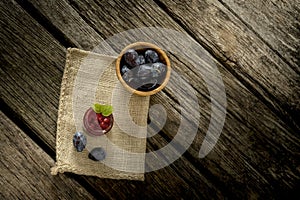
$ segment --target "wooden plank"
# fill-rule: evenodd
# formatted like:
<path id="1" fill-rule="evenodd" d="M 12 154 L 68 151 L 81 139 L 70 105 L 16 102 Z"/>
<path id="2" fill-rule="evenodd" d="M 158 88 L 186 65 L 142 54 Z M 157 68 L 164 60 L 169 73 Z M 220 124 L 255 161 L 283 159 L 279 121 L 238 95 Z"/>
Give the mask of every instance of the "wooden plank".
<path id="1" fill-rule="evenodd" d="M 44 28 L 48 29 L 48 26 L 54 26 L 55 28 L 49 31 L 57 35 L 56 39 L 60 41 L 65 39 L 69 42 L 64 45 L 71 45 L 67 47 L 75 47 L 80 48 L 86 50 L 93 50 L 93 48 L 103 42 L 103 38 L 91 27 L 87 25 L 87 24 L 71 6 L 65 1 L 54 2 L 52 1 L 41 1 L 43 2 L 32 0 L 16 0 L 25 9 L 29 11 Z M 111 55 L 113 51 L 110 46 L 106 45 L 102 49 L 102 54 L 106 54 Z M 57 11 L 54 15 L 53 11 Z M 52 31 L 54 29 L 57 31 Z"/>
<path id="2" fill-rule="evenodd" d="M 236 92 L 237 91 L 241 88 L 236 88 Z M 169 128 L 169 132 L 172 132 L 170 130 L 173 130 L 171 129 L 170 129 Z M 256 161 L 258 164 L 259 161 L 260 160 Z M 95 21 L 97 20 L 93 20 L 93 22 Z M 233 163 L 235 162 L 230 162 Z M 104 5 L 103 7 L 105 7 Z M 116 26 L 115 28 L 117 28 Z M 109 34 L 111 34 L 110 32 Z M 234 84 L 236 84 L 235 82 Z M 259 108 L 261 108 L 260 106 Z M 89 9 L 90 9 L 90 8 L 89 7 Z M 247 94 L 247 93 L 246 92 L 246 94 Z M 256 101 L 257 101 L 257 100 L 256 99 Z M 254 111 L 254 113 L 255 113 L 255 112 Z M 255 121 L 255 120 L 254 119 L 254 121 Z M 167 130 L 168 130 L 168 129 L 167 128 Z M 242 128 L 242 130 L 243 130 L 243 129 Z M 247 130 L 247 129 L 246 128 L 246 130 Z M 235 159 L 235 161 L 236 161 L 236 160 Z"/>
<path id="3" fill-rule="evenodd" d="M 287 143 L 291 145 L 295 149 L 299 148 L 299 138 L 293 136 L 293 131 L 288 128 L 286 129 L 286 124 L 280 120 L 263 103 L 237 81 L 226 68 L 219 65 L 222 73 L 224 82 L 227 86 L 226 91 L 229 97 L 227 124 L 224 128 L 223 133 L 224 137 L 215 151 L 216 155 L 211 158 L 218 160 L 223 160 L 224 163 L 215 164 L 206 160 L 205 162 L 196 162 L 203 164 L 207 168 L 217 177 L 221 177 L 220 171 L 225 171 L 232 185 L 227 187 L 234 189 L 241 198 L 248 194 L 255 196 L 273 194 L 277 192 L 268 184 L 274 180 L 267 168 L 259 166 L 263 162 L 267 166 L 269 161 L 265 159 L 264 155 L 259 153 L 255 153 L 256 148 L 264 148 L 265 142 L 277 148 L 276 152 L 284 151 L 296 159 L 290 150 L 285 148 Z M 166 26 L 180 29 L 175 23 L 161 12 L 159 8 L 150 2 L 133 4 L 125 1 L 119 2 L 118 4 L 109 6 L 105 4 L 80 1 L 72 1 L 72 5 L 76 8 L 79 13 L 87 13 L 89 10 L 89 15 L 84 16 L 94 28 L 103 34 L 112 35 L 114 31 L 121 32 L 127 29 L 116 24 L 125 24 L 130 21 L 127 28 L 134 27 L 141 27 L 145 21 L 151 21 L 148 23 L 156 23 L 161 26 Z M 176 121 L 178 121 L 173 112 L 174 101 L 162 93 L 153 98 L 153 103 L 162 103 L 170 111 L 169 116 L 171 123 L 167 123 L 164 129 L 169 138 L 173 137 L 179 125 Z M 189 74 L 189 79 L 195 84 L 195 88 L 200 87 L 198 92 L 205 91 L 204 87 L 198 84 L 200 73 L 194 72 Z M 243 186 L 240 182 L 240 175 L 246 173 L 249 177 L 242 179 L 245 181 L 251 179 L 249 189 L 245 191 L 239 188 Z M 189 149 L 193 157 L 197 158 L 197 150 L 203 138 L 199 138 L 196 145 Z M 276 178 L 278 189 L 283 188 L 290 190 L 294 186 L 286 186 L 281 180 Z M 176 70 L 184 72 L 190 70 L 176 62 L 174 64 L 174 59 L 172 56 L 173 66 L 179 65 Z M 202 127 L 206 127 L 209 120 L 210 112 L 204 114 L 206 119 Z M 121 9 L 125 7 L 131 7 L 130 12 L 137 14 L 133 16 Z M 277 141 L 272 135 L 274 135 L 274 128 L 283 143 Z M 291 165 L 292 169 L 287 171 L 292 174 L 297 173 L 295 165 Z M 107 19 L 103 13 L 109 12 L 113 14 Z M 260 194 L 260 188 L 266 188 L 264 194 Z M 296 181 L 298 176 L 293 176 L 293 185 Z M 103 21 L 96 23 L 100 15 Z M 122 11 L 122 17 L 116 14 Z M 258 135 L 254 132 L 260 132 L 264 135 Z M 234 146 L 234 149 L 228 149 L 228 146 Z M 285 165 L 288 169 L 292 163 Z M 285 190 L 277 190 L 278 194 Z M 271 155 L 276 159 L 276 153 Z M 289 175 L 283 175 L 288 179 Z M 171 102 L 168 106 L 166 102 Z M 221 178 L 221 182 L 226 180 Z M 207 93 L 203 96 L 209 96 Z M 264 151 L 269 152 L 266 148 Z M 147 32 L 144 36 L 147 37 Z"/>
<path id="4" fill-rule="evenodd" d="M 232 197 L 231 194 L 222 188 L 221 188 L 212 181 L 205 176 L 207 175 L 199 170 L 198 166 L 192 166 L 189 160 L 182 156 L 172 164 L 164 157 L 167 155 L 162 155 L 159 153 L 155 153 L 156 157 L 160 157 L 160 162 L 170 163 L 167 167 L 157 170 L 153 171 L 150 173 L 146 173 L 146 182 L 147 186 L 146 191 L 153 194 L 152 198 L 156 199 L 179 198 L 210 199 L 221 199 L 228 198 Z M 164 147 L 170 143 L 162 137 L 163 133 L 159 133 L 154 136 L 147 139 L 147 152 L 153 152 Z M 146 155 L 146 169 L 151 169 L 151 165 L 156 165 L 155 161 L 148 159 Z M 180 179 L 184 180 L 184 184 L 187 184 L 187 187 L 178 181 L 177 176 L 180 175 Z M 174 147 L 169 149 L 170 153 L 176 153 L 177 149 Z M 165 182 L 161 179 L 158 179 L 158 177 L 164 177 Z M 166 189 L 161 190 L 160 187 L 164 187 Z M 150 132 L 155 130 L 150 128 Z M 174 193 L 178 193 L 180 195 L 175 195 Z M 178 190 L 176 192 L 173 190 Z"/>
<path id="5" fill-rule="evenodd" d="M 60 54 L 54 58 L 50 56 L 51 52 L 43 56 L 35 49 L 42 49 L 42 43 L 48 42 L 50 46 L 57 47 L 56 51 L 64 52 L 66 50 L 54 41 L 56 40 L 44 31 L 44 29 L 37 24 L 33 24 L 34 22 L 18 5 L 11 3 L 7 3 L 9 8 L 15 8 L 14 15 L 10 15 L 9 19 L 4 18 L 4 23 L 11 24 L 16 31 L 20 31 L 17 27 L 21 27 L 17 15 L 22 15 L 25 22 L 28 28 L 32 27 L 44 37 L 32 37 L 29 35 L 16 41 L 15 34 L 8 39 L 6 35 L 2 37 L 4 41 L 10 40 L 18 42 L 19 51 L 24 60 L 17 65 L 13 62 L 15 54 L 8 54 L 15 44 L 7 44 L 3 45 L 6 49 L 8 55 L 1 60 L 4 62 L 3 74 L 1 82 L 7 84 L 2 84 L 3 97 L 6 104 L 13 108 L 17 115 L 20 115 L 21 120 L 25 122 L 34 132 L 44 140 L 48 140 L 47 144 L 52 150 L 56 146 L 50 141 L 54 140 L 55 129 L 50 132 L 47 130 L 40 132 L 40 126 L 49 126 L 55 128 L 56 113 L 43 106 L 49 104 L 56 104 L 47 98 L 47 96 L 42 95 L 41 99 L 46 102 L 39 108 L 29 108 L 37 105 L 29 103 L 23 106 L 20 101 L 26 101 L 31 100 L 31 96 L 36 94 L 36 87 L 41 87 L 41 90 L 50 95 L 52 94 L 46 92 L 52 90 L 51 85 L 45 84 L 38 86 L 44 81 L 44 77 L 36 76 L 31 75 L 32 63 L 38 66 L 37 69 L 44 70 L 44 66 L 48 66 L 49 71 L 55 67 L 48 63 L 55 62 L 58 66 L 65 60 L 65 56 Z M 189 192 L 195 196 L 193 197 L 202 196 L 210 197 L 211 193 L 222 196 L 219 191 L 206 178 L 199 174 L 199 171 L 192 166 L 186 159 L 181 159 L 185 167 L 181 167 L 176 172 L 171 168 L 159 173 L 155 172 L 150 175 L 146 180 L 146 184 L 140 184 L 140 182 L 135 182 L 132 184 L 127 181 L 103 180 L 90 177 L 85 179 L 94 190 L 104 194 L 109 198 L 120 198 L 142 196 L 148 197 L 153 196 L 153 190 L 157 197 L 162 196 L 170 197 L 183 196 L 189 188 Z M 185 177 L 183 174 L 189 174 L 190 178 L 189 181 L 201 186 L 204 192 L 197 194 L 197 188 L 190 188 L 188 183 L 178 175 Z M 20 70 L 20 74 L 23 73 L 30 77 L 23 78 L 9 71 L 10 68 L 16 68 Z M 19 85 L 27 84 L 33 90 L 23 89 L 21 93 L 14 91 L 14 87 L 19 88 Z M 31 110 L 37 109 L 45 113 L 49 112 L 50 121 L 43 117 L 43 113 L 36 113 Z M 32 42 L 36 47 L 27 49 L 27 54 L 22 53 L 27 43 Z M 173 181 L 167 184 L 164 183 L 165 177 L 170 177 Z M 41 56 L 43 59 L 42 61 L 29 59 L 34 56 L 37 57 Z M 31 121 L 32 118 L 37 118 L 42 125 Z M 177 184 L 181 185 L 181 190 L 175 190 Z M 152 185 L 152 181 L 156 183 L 152 188 L 147 185 Z M 10 33 L 6 29 L 3 34 Z M 45 77 L 46 81 L 52 77 Z M 29 78 L 35 80 L 28 82 Z M 59 94 L 58 87 L 55 92 Z M 25 34 L 20 33 L 20 37 Z M 56 84 L 61 82 L 56 80 Z M 135 191 L 138 186 L 139 191 Z M 59 69 L 58 73 L 62 73 Z M 53 39 L 53 44 L 50 43 Z"/>
<path id="6" fill-rule="evenodd" d="M 2 199 L 68 199 L 72 198 L 93 199 L 95 198 L 73 179 L 66 175 L 52 176 L 49 171 L 51 166 L 54 164 L 54 160 L 47 154 L 29 138 L 11 121 L 0 111 L 0 130 L 1 134 L 0 143 L 1 156 L 0 167 L 1 172 L 0 185 L 0 195 Z"/>
<path id="7" fill-rule="evenodd" d="M 243 194 L 241 193 L 248 192 L 253 192 L 253 196 L 259 195 L 259 187 L 264 186 L 265 183 L 261 183 L 256 186 L 257 182 L 264 181 L 264 178 L 259 177 L 252 169 L 251 171 L 251 165 L 250 167 L 246 165 L 246 171 L 239 171 L 235 172 L 236 168 L 237 167 L 235 163 L 244 162 L 248 159 L 250 159 L 252 163 L 257 163 L 265 158 L 263 154 L 268 152 L 266 148 L 262 146 L 265 142 L 263 136 L 266 136 L 271 138 L 270 134 L 273 131 L 277 132 L 276 136 L 283 137 L 284 145 L 288 144 L 292 144 L 296 148 L 298 143 L 297 140 L 293 142 L 289 142 L 286 138 L 290 137 L 288 131 L 284 130 L 285 129 L 280 126 L 285 125 L 273 115 L 268 108 L 264 107 L 259 100 L 252 95 L 248 90 L 241 86 L 239 82 L 227 71 L 220 66 L 217 66 L 222 69 L 222 74 L 225 73 L 224 77 L 228 77 L 228 81 L 226 78 L 226 85 L 230 85 L 230 92 L 229 93 L 231 98 L 230 100 L 234 102 L 231 106 L 229 110 L 232 110 L 231 115 L 228 116 L 231 121 L 228 124 L 228 131 L 224 131 L 222 135 L 226 136 L 225 138 L 221 138 L 220 145 L 216 147 L 213 153 L 209 159 L 202 162 L 196 161 L 196 167 L 203 167 L 207 171 L 212 174 L 212 176 L 208 176 L 206 171 L 205 177 L 206 176 L 212 179 L 218 179 L 214 181 L 214 185 L 218 182 L 228 186 L 223 186 L 227 189 L 224 190 L 239 190 L 238 194 L 234 195 L 242 198 Z M 100 183 L 107 186 L 103 186 L 108 190 L 111 186 L 111 185 L 115 185 L 111 193 L 116 196 L 122 197 L 126 194 L 130 195 L 132 191 L 131 189 L 128 189 L 123 192 L 122 188 L 122 186 L 126 186 L 130 188 L 136 187 L 141 188 L 147 188 L 147 185 L 141 186 L 136 186 L 139 184 L 131 184 L 124 181 L 122 184 L 116 184 L 114 182 L 108 182 L 97 179 L 90 178 L 90 184 L 97 183 L 100 185 Z M 205 131 L 201 132 L 200 130 L 199 135 L 202 135 L 198 139 L 198 141 L 193 147 L 188 150 L 191 155 L 193 157 L 189 159 L 194 161 L 197 157 L 197 153 L 205 132 Z M 157 13 L 162 16 L 159 17 L 155 15 L 153 20 L 155 23 L 151 20 L 149 13 L 142 13 L 148 18 L 144 21 L 150 21 L 154 24 L 157 22 L 164 23 L 160 18 L 167 18 L 167 16 L 164 16 L 160 9 L 153 4 L 151 5 L 157 10 L 161 12 Z M 204 86 L 199 85 L 199 80 L 192 77 L 201 76 L 197 73 L 193 76 L 191 76 L 191 79 L 197 87 L 199 86 L 199 93 L 204 96 L 210 95 L 204 92 L 200 92 L 201 90 L 206 91 Z M 172 123 L 166 128 L 167 137 L 171 137 L 174 132 L 171 126 L 172 125 L 178 126 L 178 122 L 176 125 L 176 117 L 173 117 L 170 113 L 170 119 L 172 119 Z M 158 103 L 160 102 L 165 103 L 169 97 L 165 95 L 164 96 L 159 96 L 155 99 L 151 101 L 154 103 Z M 208 110 L 204 115 L 204 122 L 201 122 L 202 127 L 206 128 L 209 121 L 209 116 L 210 114 Z M 265 133 L 260 139 L 262 141 L 257 144 L 253 143 L 253 136 L 257 141 L 255 132 L 260 132 Z M 114 31 L 122 31 L 124 28 L 126 31 L 126 27 L 119 27 L 116 25 L 114 30 L 109 30 L 109 26 L 106 31 L 110 35 L 114 33 Z M 256 117 L 260 117 L 260 115 L 266 116 L 262 120 L 265 127 L 260 128 L 259 124 L 260 124 Z M 234 143 L 234 147 L 239 149 L 239 151 L 234 151 L 233 153 L 229 153 L 228 146 L 232 145 Z M 157 181 L 157 186 L 159 182 L 163 183 L 164 179 L 162 177 L 150 176 L 152 178 Z M 258 147 L 265 153 L 259 154 L 253 154 L 252 150 Z M 134 26 L 142 26 L 143 20 L 139 20 L 134 17 L 135 22 Z M 248 150 L 245 155 L 241 154 L 240 150 L 245 150 L 247 146 L 247 142 L 252 145 Z M 250 180 L 254 183 L 247 188 L 243 188 L 243 184 Z M 175 105 L 176 107 L 176 102 L 170 98 L 170 102 L 174 102 L 167 108 L 173 112 L 172 106 Z M 246 94 L 242 96 L 248 101 L 244 101 L 238 102 L 235 100 L 240 98 L 240 94 Z M 184 65 L 180 65 L 180 61 L 178 61 L 178 68 L 183 67 L 183 71 L 188 71 L 189 69 Z M 275 173 L 274 174 L 276 175 L 276 171 L 279 170 L 280 165 L 274 165 L 272 169 Z M 147 8 L 151 11 L 151 7 L 147 7 L 147 3 L 146 5 L 138 5 L 140 9 Z M 255 111 L 252 111 L 252 107 L 256 107 L 258 110 L 262 110 L 257 114 L 255 116 Z M 181 29 L 177 25 L 171 23 L 165 25 L 171 27 L 173 26 L 178 29 Z M 278 184 L 278 187 L 281 186 L 279 182 L 281 176 L 276 176 L 276 183 Z M 277 152 L 281 152 L 282 149 L 286 153 L 289 150 L 284 150 L 284 146 L 280 146 Z M 294 155 L 291 155 L 291 161 L 286 162 L 286 166 L 290 166 L 290 162 L 293 162 Z M 254 131 L 251 132 L 251 126 L 252 122 L 256 122 Z M 251 177 L 243 177 L 243 179 L 241 182 L 239 179 L 243 173 Z M 246 105 L 249 107 L 245 113 L 241 108 Z M 273 192 L 272 188 L 267 190 L 265 193 L 267 196 L 268 192 Z M 168 189 L 168 187 L 164 187 L 158 192 L 163 193 L 163 189 Z M 115 194 L 118 190 L 121 191 L 122 189 L 122 194 Z M 242 122 L 246 121 L 246 125 L 242 126 L 241 120 Z M 181 160 L 174 165 L 177 167 L 182 160 Z M 96 9 L 101 10 L 101 5 L 99 5 L 99 9 L 97 6 Z M 267 121 L 271 121 L 273 120 L 273 123 L 268 124 Z M 265 166 L 267 165 L 268 160 L 265 160 Z M 262 167 L 262 170 L 266 170 L 267 167 Z M 172 173 L 172 171 L 167 171 L 166 174 Z M 240 143 L 246 145 L 239 147 Z M 272 142 L 276 141 L 274 137 L 271 141 Z M 269 176 L 270 173 L 266 172 L 263 172 Z M 153 144 L 159 144 L 154 140 Z M 240 170 L 245 166 L 239 166 Z M 231 86 L 238 85 L 235 87 L 231 89 Z M 287 175 L 283 174 L 282 177 L 287 177 Z M 224 153 L 220 153 L 225 150 L 228 150 Z M 242 156 L 240 155 L 244 156 L 240 159 L 236 159 Z M 194 178 L 195 179 L 199 178 L 196 175 Z M 272 181 L 272 177 L 267 179 Z M 176 188 L 174 184 L 171 188 Z M 178 178 L 176 182 L 180 183 Z M 209 105 L 206 100 L 205 104 Z M 239 93 L 234 91 L 242 91 Z M 230 182 L 229 184 L 227 183 L 228 179 Z M 100 22 L 103 23 L 110 23 L 108 22 Z M 101 30 L 100 27 L 96 30 Z M 134 12 L 139 13 L 138 10 Z M 258 160 L 254 158 L 259 157 Z M 233 83 L 230 79 L 234 80 Z M 132 196 L 137 193 L 131 194 Z M 124 21 L 123 24 L 127 24 Z M 172 60 L 176 59 L 172 57 Z M 255 164 L 255 168 L 258 164 Z M 258 180 L 256 180 L 257 176 L 258 176 Z M 216 186 L 222 186 L 220 184 Z M 171 193 L 170 191 L 165 193 Z M 57 58 L 60 59 L 65 59 L 63 58 Z M 162 95 L 165 93 L 160 93 Z M 150 189 L 149 193 L 152 191 Z M 160 148 L 161 146 L 156 147 Z M 293 154 L 291 153 L 286 155 Z M 94 15 L 95 19 L 98 19 L 95 17 Z M 279 158 L 275 158 L 275 160 L 277 159 Z M 138 194 L 142 194 L 142 192 Z M 247 133 L 249 134 L 242 134 Z M 111 184 L 104 184 L 109 183 Z M 230 192 L 234 193 L 233 191 Z M 233 126 L 233 128 L 230 127 Z M 241 128 L 238 127 L 241 126 Z M 293 184 L 293 178 L 292 181 Z M 120 9 L 122 8 L 117 8 Z M 18 105 L 13 105 L 16 106 Z M 176 112 L 174 115 L 175 116 Z M 166 176 L 168 175 L 163 175 Z M 291 180 L 286 180 L 289 181 Z M 144 191 L 146 190 L 141 190 Z"/>
<path id="8" fill-rule="evenodd" d="M 275 53 L 245 25 L 219 2 L 215 1 L 205 1 L 199 0 L 191 2 L 161 0 L 163 1 L 156 1 L 167 13 L 196 39 L 200 43 L 208 49 L 210 53 L 214 55 L 218 60 L 225 64 L 226 68 L 257 96 L 267 104 L 275 113 L 283 118 L 286 123 L 290 123 L 299 130 L 299 122 L 297 117 L 299 112 L 299 82 L 299 75 L 292 69 Z"/>
<path id="9" fill-rule="evenodd" d="M 66 49 L 62 46 L 41 26 L 33 19 L 17 4 L 13 1 L 7 2 L 0 2 L 0 6 L 1 24 L 2 30 L 0 34 L 1 50 L 1 82 L 0 86 L 1 90 L 1 98 L 11 109 L 10 114 L 17 116 L 17 120 L 39 138 L 43 142 L 42 146 L 51 149 L 54 155 L 55 149 L 55 141 L 57 113 L 61 80 L 65 59 L 65 55 Z M 95 191 L 100 196 L 106 196 L 106 198 L 111 198 L 118 193 L 109 189 L 113 183 L 103 182 L 94 185 L 95 182 L 93 176 L 82 180 L 87 181 L 92 186 L 96 187 Z M 127 188 L 129 194 L 133 191 L 131 186 Z M 106 192 L 105 189 L 115 193 Z"/>
<path id="10" fill-rule="evenodd" d="M 3 99 L 6 104 L 10 105 L 13 112 L 20 114 L 21 120 L 25 122 L 28 127 L 37 135 L 39 135 L 41 140 L 50 148 L 55 149 L 55 141 L 56 123 L 60 84 L 64 65 L 64 61 L 66 49 L 62 46 L 46 31 L 36 22 L 14 2 L 0 2 L 0 9 L 1 20 L 0 24 L 2 30 L 0 34 L 1 66 L 0 74 L 1 72 L 1 94 Z M 28 70 L 24 70 L 27 66 Z M 38 133 L 46 133 L 40 135 Z M 28 108 L 31 108 L 29 113 Z"/>
<path id="11" fill-rule="evenodd" d="M 300 37 L 299 39 L 300 31 L 299 17 L 300 15 L 300 5 L 299 1 L 277 0 L 271 0 L 263 1 L 255 0 L 249 1 L 227 0 L 219 0 L 249 27 L 255 32 L 273 49 L 281 55 L 293 68 L 293 69 L 299 73 L 300 71 L 299 64 L 300 66 Z"/>
<path id="12" fill-rule="evenodd" d="M 285 129 L 283 123 L 277 124 L 275 116 L 269 113 L 268 108 L 256 99 L 244 87 L 232 87 L 240 92 L 238 97 L 246 100 L 237 102 L 230 97 L 228 98 L 228 102 L 226 122 L 218 142 L 214 149 L 205 159 L 201 160 L 197 159 L 199 150 L 208 126 L 210 114 L 210 110 L 201 109 L 201 119 L 198 133 L 194 142 L 187 152 L 191 155 L 185 154 L 185 157 L 194 162 L 194 165 L 201 171 L 200 166 L 209 171 L 203 174 L 209 174 L 216 178 L 215 182 L 220 186 L 219 182 L 225 184 L 223 187 L 234 193 L 235 197 L 242 198 L 253 198 L 256 196 L 280 196 L 285 195 L 294 188 L 299 178 L 295 162 L 297 159 L 297 153 L 300 146 L 299 138 L 291 136 L 289 132 Z M 180 123 L 180 114 L 172 109 L 175 105 L 170 98 L 162 93 L 153 97 L 152 102 L 162 104 L 168 112 L 168 121 L 164 127 L 163 130 L 169 140 L 173 138 L 179 127 Z M 274 176 L 282 167 L 286 169 L 284 174 Z M 205 102 L 205 99 L 201 98 L 204 102 L 202 106 L 207 107 L 209 103 Z M 280 154 L 289 155 L 286 157 L 279 157 Z M 243 108 L 245 113 L 241 113 L 240 108 Z M 269 163 L 271 159 L 275 162 L 273 164 Z M 275 189 L 269 183 L 275 184 Z M 247 188 L 242 187 L 247 183 Z M 262 192 L 260 188 L 265 188 Z M 190 131 L 187 127 L 186 131 Z M 274 164 L 278 162 L 282 164 Z"/>

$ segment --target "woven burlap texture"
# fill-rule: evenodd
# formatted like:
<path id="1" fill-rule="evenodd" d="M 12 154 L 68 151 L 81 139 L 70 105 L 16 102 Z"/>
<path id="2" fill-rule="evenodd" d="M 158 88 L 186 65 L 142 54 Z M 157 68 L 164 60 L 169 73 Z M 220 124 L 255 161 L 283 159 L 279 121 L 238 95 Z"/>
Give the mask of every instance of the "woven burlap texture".
<path id="1" fill-rule="evenodd" d="M 95 176 L 103 178 L 121 179 L 140 180 L 144 180 L 144 171 L 146 144 L 147 124 L 147 119 L 149 103 L 149 97 L 143 97 L 131 94 L 124 89 L 117 78 L 115 70 L 115 57 L 106 56 L 73 48 L 69 48 L 67 52 L 66 64 L 62 81 L 57 125 L 56 148 L 56 166 L 51 168 L 51 173 L 54 175 L 58 173 L 69 172 L 84 175 Z M 83 124 L 83 118 L 85 111 L 95 102 L 113 105 L 114 125 L 110 132 L 102 136 L 92 136 L 84 131 Z M 72 140 L 73 136 L 76 131 L 83 131 L 87 138 L 87 145 L 83 152 L 77 152 L 73 145 Z M 107 155 L 105 160 L 99 162 L 93 161 L 88 158 L 88 153 L 95 147 L 100 147 L 105 149 Z"/>

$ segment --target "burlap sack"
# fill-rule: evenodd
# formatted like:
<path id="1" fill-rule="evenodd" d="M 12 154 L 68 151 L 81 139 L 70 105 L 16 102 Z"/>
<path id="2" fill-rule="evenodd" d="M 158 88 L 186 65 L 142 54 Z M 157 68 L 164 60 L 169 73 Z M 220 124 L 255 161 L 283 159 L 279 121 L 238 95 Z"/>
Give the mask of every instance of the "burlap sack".
<path id="1" fill-rule="evenodd" d="M 149 103 L 149 97 L 142 97 L 131 94 L 124 89 L 117 78 L 115 70 L 115 57 L 111 57 L 88 52 L 73 48 L 69 48 L 67 52 L 66 64 L 62 82 L 57 126 L 56 147 L 56 165 L 50 170 L 53 175 L 58 173 L 71 172 L 78 174 L 95 176 L 103 178 L 139 180 L 144 180 L 144 171 L 147 127 L 146 129 Z M 83 128 L 83 117 L 86 110 L 95 102 L 113 105 L 114 125 L 110 132 L 102 136 L 92 136 L 85 132 Z M 72 140 L 73 136 L 76 131 L 83 131 L 87 138 L 87 146 L 83 152 L 77 152 L 73 145 Z M 99 162 L 88 159 L 88 153 L 95 147 L 100 147 L 104 148 L 106 152 L 106 156 L 105 160 Z"/>

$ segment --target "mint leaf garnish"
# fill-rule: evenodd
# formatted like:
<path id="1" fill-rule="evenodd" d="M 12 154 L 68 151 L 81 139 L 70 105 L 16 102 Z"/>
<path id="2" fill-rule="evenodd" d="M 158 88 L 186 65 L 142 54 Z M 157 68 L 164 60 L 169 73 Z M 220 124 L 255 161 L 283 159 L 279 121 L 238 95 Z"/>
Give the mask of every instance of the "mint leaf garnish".
<path id="1" fill-rule="evenodd" d="M 95 111 L 93 112 L 100 113 L 101 113 L 102 109 L 102 105 L 97 103 L 93 104 L 92 109 Z"/>
<path id="2" fill-rule="evenodd" d="M 102 114 L 103 116 L 107 116 L 111 115 L 113 111 L 113 107 L 110 105 L 103 105 L 102 108 Z"/>
<path id="3" fill-rule="evenodd" d="M 93 104 L 92 108 L 96 113 L 100 113 L 104 116 L 107 116 L 111 115 L 113 111 L 113 107 L 110 105 L 103 105 L 96 103 L 94 104 Z"/>

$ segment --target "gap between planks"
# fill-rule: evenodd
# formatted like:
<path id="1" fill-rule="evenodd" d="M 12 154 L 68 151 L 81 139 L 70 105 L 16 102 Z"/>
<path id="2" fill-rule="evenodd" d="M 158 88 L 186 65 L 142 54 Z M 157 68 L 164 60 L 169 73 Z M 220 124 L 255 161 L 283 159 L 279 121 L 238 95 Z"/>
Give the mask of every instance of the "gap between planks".
<path id="1" fill-rule="evenodd" d="M 76 179 L 71 178 L 66 175 L 51 176 L 49 172 L 50 168 L 54 163 L 54 160 L 45 152 L 10 120 L 5 114 L 0 111 L 0 124 L 1 136 L 0 143 L 1 155 L 2 157 L 0 162 L 1 170 L 1 182 L 0 194 L 6 199 L 16 198 L 20 199 L 24 198 L 29 199 L 39 199 L 50 198 L 56 199 L 61 198 L 66 199 L 73 198 L 94 199 L 94 197 L 82 186 L 78 183 Z"/>
<path id="2" fill-rule="evenodd" d="M 246 74 L 240 74 L 236 71 L 232 65 L 238 66 L 237 62 L 229 57 L 222 53 L 226 60 L 225 60 L 215 53 L 214 50 L 209 47 L 208 43 L 205 43 L 205 41 L 201 41 L 193 31 L 189 27 L 186 23 L 181 21 L 175 13 L 170 10 L 167 3 L 165 3 L 161 0 L 153 0 L 159 7 L 179 25 L 196 41 L 206 49 L 210 54 L 213 57 L 217 60 L 235 77 L 250 91 L 256 96 L 265 104 L 269 107 L 271 111 L 275 113 L 278 116 L 296 132 L 299 130 L 299 119 L 297 119 L 297 110 L 298 108 L 294 98 L 293 101 L 295 103 L 289 103 L 292 105 L 284 106 L 284 102 L 280 101 L 268 88 L 268 87 L 262 84 L 258 81 L 250 77 L 246 78 L 242 76 L 249 76 Z M 244 25 L 260 39 L 261 38 L 253 29 L 250 25 L 248 25 L 237 16 L 234 12 L 223 5 L 225 9 L 226 9 L 231 13 Z M 282 54 L 278 57 L 294 71 L 297 75 L 300 72 L 293 70 L 296 69 L 288 63 L 287 64 L 283 58 L 282 60 Z M 278 56 L 278 52 L 273 50 L 263 39 L 261 41 L 269 48 Z M 256 88 L 253 86 L 253 82 L 260 87 Z M 292 80 L 296 83 L 297 83 L 297 80 Z M 297 84 L 293 86 L 298 87 Z M 294 95 L 297 96 L 297 93 Z"/>
<path id="3" fill-rule="evenodd" d="M 284 56 L 282 56 L 280 52 L 276 49 L 265 39 L 248 23 L 232 9 L 227 3 L 222 0 L 217 0 L 228 10 L 237 18 L 248 28 L 261 40 L 279 57 L 292 69 L 297 73 L 300 74 L 299 68 L 296 68 L 296 66 L 292 65 L 292 63 L 287 60 Z M 154 0 L 156 1 L 158 0 Z"/>

